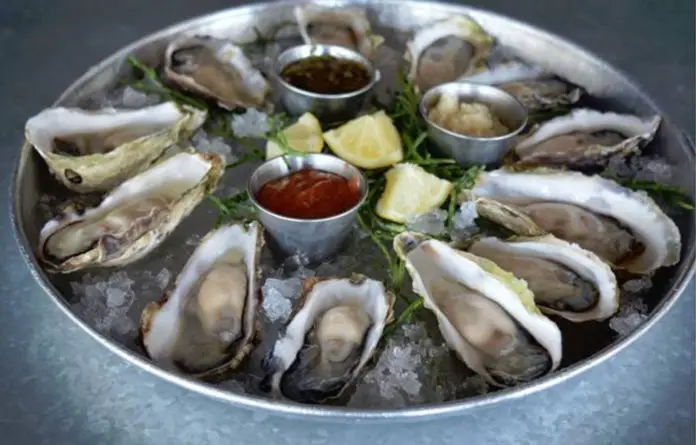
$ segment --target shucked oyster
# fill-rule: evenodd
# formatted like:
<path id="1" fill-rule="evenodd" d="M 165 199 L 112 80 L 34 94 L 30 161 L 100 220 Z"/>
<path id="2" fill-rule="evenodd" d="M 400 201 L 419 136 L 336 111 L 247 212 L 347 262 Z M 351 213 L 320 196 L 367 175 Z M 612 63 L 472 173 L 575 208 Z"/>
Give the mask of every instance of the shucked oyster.
<path id="1" fill-rule="evenodd" d="M 178 277 L 173 289 L 163 302 L 152 302 L 144 309 L 141 319 L 141 331 L 143 344 L 151 359 L 164 367 L 175 368 L 203 379 L 214 380 L 221 378 L 236 368 L 252 349 L 252 343 L 256 330 L 255 318 L 260 298 L 258 284 L 260 273 L 259 263 L 260 253 L 264 243 L 260 224 L 253 222 L 247 225 L 237 224 L 222 226 L 206 235 L 187 262 Z"/>
<path id="2" fill-rule="evenodd" d="M 659 127 L 661 120 L 659 116 L 644 119 L 631 115 L 625 115 L 609 112 L 605 113 L 589 109 L 575 109 L 570 114 L 552 119 L 532 129 L 513 149 L 513 154 L 516 159 L 515 166 L 522 167 L 544 165 L 555 166 L 566 166 L 572 168 L 585 168 L 605 165 L 612 156 L 633 154 L 639 152 L 641 148 L 652 140 Z"/>
<path id="3" fill-rule="evenodd" d="M 552 79 L 553 75 L 540 67 L 527 65 L 517 62 L 509 62 L 460 78 L 463 81 L 496 86 L 515 96 L 530 112 L 540 111 L 574 104 L 579 100 L 583 90 L 556 79 Z"/>
<path id="4" fill-rule="evenodd" d="M 209 99 L 215 100 L 222 107 L 231 110 L 237 108 L 262 108 L 270 92 L 270 86 L 263 74 L 253 67 L 241 48 L 228 41 L 209 37 L 193 36 L 173 41 L 166 50 L 164 72 L 165 77 L 185 89 Z"/>
<path id="5" fill-rule="evenodd" d="M 407 43 L 406 59 L 410 62 L 409 77 L 418 91 L 423 92 L 436 85 L 453 81 L 472 72 L 485 58 L 489 52 L 493 43 L 493 38 L 488 34 L 475 22 L 471 18 L 464 16 L 460 16 L 432 23 L 417 31 L 412 40 Z"/>
<path id="6" fill-rule="evenodd" d="M 97 207 L 80 212 L 68 210 L 62 215 L 46 223 L 41 230 L 37 256 L 48 267 L 58 272 L 67 273 L 90 267 L 122 266 L 140 259 L 156 248 L 199 203 L 206 195 L 215 189 L 224 169 L 221 157 L 217 155 L 181 153 L 154 165 L 148 170 L 124 182 L 109 193 Z"/>
<path id="7" fill-rule="evenodd" d="M 432 311 L 437 319 L 440 330 L 445 340 L 467 366 L 493 384 L 499 386 L 509 386 L 532 380 L 556 369 L 560 364 L 562 353 L 561 333 L 556 324 L 541 314 L 534 302 L 534 296 L 524 281 L 503 270 L 487 259 L 454 249 L 446 244 L 419 234 L 404 232 L 395 237 L 394 247 L 398 255 L 405 261 L 407 269 L 413 281 L 413 291 L 424 298 L 424 307 Z"/>
<path id="8" fill-rule="evenodd" d="M 263 366 L 267 374 L 264 384 L 276 393 L 293 400 L 306 403 L 317 403 L 340 396 L 343 391 L 355 378 L 374 353 L 385 326 L 391 319 L 394 296 L 386 290 L 381 282 L 356 274 L 349 278 L 310 279 L 305 284 L 303 303 L 285 329 L 284 335 L 277 340 L 264 362 Z"/>
<path id="9" fill-rule="evenodd" d="M 134 110 L 108 108 L 96 111 L 60 107 L 46 109 L 28 120 L 25 127 L 26 138 L 46 162 L 49 168 L 58 180 L 71 190 L 83 193 L 110 190 L 125 180 L 146 169 L 161 156 L 165 149 L 179 141 L 188 138 L 206 120 L 206 112 L 171 102 Z"/>
<path id="10" fill-rule="evenodd" d="M 550 233 L 561 239 L 577 244 L 618 268 L 637 274 L 650 274 L 658 268 L 675 265 L 680 259 L 681 243 L 680 232 L 675 224 L 647 194 L 630 190 L 609 179 L 575 172 L 546 169 L 522 172 L 500 169 L 481 173 L 474 188 L 462 194 L 463 199 L 476 199 L 479 214 L 500 224 L 516 233 L 531 236 Z"/>
<path id="11" fill-rule="evenodd" d="M 384 37 L 372 33 L 370 22 L 368 22 L 366 10 L 360 7 L 328 7 L 312 4 L 308 4 L 294 7 L 294 13 L 303 41 L 307 44 L 332 44 L 347 47 L 363 54 L 366 58 L 370 59 L 374 57 L 379 47 L 383 43 Z"/>
<path id="12" fill-rule="evenodd" d="M 468 245 L 467 252 L 492 261 L 501 268 L 524 280 L 534 295 L 535 302 L 543 312 L 559 315 L 569 320 L 577 322 L 592 320 L 601 321 L 613 315 L 617 309 L 619 292 L 616 278 L 609 266 L 593 253 L 573 244 L 554 237 L 550 234 L 537 237 L 516 237 L 505 240 L 492 237 L 486 237 L 477 239 Z"/>

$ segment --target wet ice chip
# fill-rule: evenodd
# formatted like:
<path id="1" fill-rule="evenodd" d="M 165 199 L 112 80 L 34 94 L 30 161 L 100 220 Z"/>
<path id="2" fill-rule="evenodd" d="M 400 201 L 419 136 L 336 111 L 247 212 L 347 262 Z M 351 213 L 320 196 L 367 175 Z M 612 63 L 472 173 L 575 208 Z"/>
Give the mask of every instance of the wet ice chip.
<path id="1" fill-rule="evenodd" d="M 192 141 L 197 151 L 204 153 L 217 154 L 222 155 L 224 162 L 232 162 L 235 160 L 233 154 L 232 147 L 228 144 L 227 144 L 223 138 L 218 136 L 212 137 L 203 131 L 199 131 L 193 136 Z"/>
<path id="2" fill-rule="evenodd" d="M 126 301 L 126 293 L 124 290 L 117 288 L 107 288 L 106 291 L 106 306 L 110 308 L 115 308 L 123 305 Z"/>
<path id="3" fill-rule="evenodd" d="M 236 137 L 243 138 L 249 137 L 254 138 L 263 138 L 271 129 L 267 114 L 258 110 L 250 108 L 241 114 L 237 114 L 233 116 L 230 125 Z"/>
<path id="4" fill-rule="evenodd" d="M 478 217 L 478 215 L 475 201 L 464 201 L 459 207 L 453 217 L 453 230 L 450 236 L 454 239 L 466 239 L 477 233 L 479 227 L 475 224 Z"/>
<path id="5" fill-rule="evenodd" d="M 157 275 L 155 279 L 157 284 L 160 288 L 161 289 L 165 289 L 167 286 L 171 278 L 171 272 L 167 269 L 162 269 Z"/>
<path id="6" fill-rule="evenodd" d="M 159 96 L 142 92 L 130 86 L 126 86 L 123 90 L 120 97 L 114 102 L 119 106 L 127 108 L 146 108 L 144 107 L 155 105 L 160 102 Z"/>
<path id="7" fill-rule="evenodd" d="M 642 277 L 637 279 L 629 280 L 622 284 L 621 288 L 621 292 L 623 293 L 639 295 L 649 290 L 652 286 L 652 280 L 648 277 Z"/>
<path id="8" fill-rule="evenodd" d="M 290 315 L 292 307 L 291 301 L 299 296 L 301 292 L 301 280 L 298 278 L 291 278 L 286 280 L 273 278 L 268 278 L 263 285 L 263 307 L 266 317 L 271 323 L 287 321 Z"/>
<path id="9" fill-rule="evenodd" d="M 436 236 L 444 234 L 446 230 L 447 211 L 438 208 L 437 210 L 419 215 L 413 218 L 407 222 L 407 226 L 408 230 Z"/>
<path id="10" fill-rule="evenodd" d="M 609 322 L 609 327 L 617 333 L 619 334 L 619 337 L 624 337 L 628 335 L 636 329 L 647 319 L 647 315 L 636 312 L 622 311 L 611 319 Z"/>
<path id="11" fill-rule="evenodd" d="M 87 274 L 83 275 L 79 281 L 70 282 L 71 290 L 78 301 L 74 306 L 74 310 L 98 331 L 104 334 L 114 334 L 127 336 L 135 333 L 136 325 L 128 316 L 127 312 L 135 299 L 135 294 L 133 288 L 135 281 L 124 272 L 120 271 L 112 274 L 107 278 Z"/>

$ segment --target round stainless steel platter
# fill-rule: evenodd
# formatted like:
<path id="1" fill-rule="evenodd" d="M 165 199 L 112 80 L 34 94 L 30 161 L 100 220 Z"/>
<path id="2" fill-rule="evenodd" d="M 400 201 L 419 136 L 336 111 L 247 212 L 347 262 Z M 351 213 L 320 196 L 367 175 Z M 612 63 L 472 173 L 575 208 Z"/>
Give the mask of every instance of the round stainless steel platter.
<path id="1" fill-rule="evenodd" d="M 205 383 L 152 363 L 144 352 L 138 333 L 141 313 L 147 304 L 162 298 L 201 239 L 215 224 L 218 212 L 209 202 L 202 202 L 156 250 L 143 259 L 124 267 L 88 270 L 62 275 L 47 273 L 35 256 L 40 230 L 62 204 L 75 197 L 50 176 L 44 162 L 28 144 L 24 145 L 13 185 L 13 215 L 18 241 L 28 264 L 49 295 L 84 330 L 119 355 L 153 373 L 198 392 L 238 404 L 302 415 L 366 417 L 430 415 L 463 410 L 548 387 L 615 354 L 655 323 L 680 294 L 694 268 L 694 213 L 668 209 L 682 234 L 681 263 L 658 271 L 652 279 L 632 282 L 637 292 L 629 292 L 631 300 L 618 312 L 616 321 L 572 323 L 554 317 L 563 334 L 563 359 L 560 369 L 533 381 L 500 391 L 491 387 L 460 363 L 444 344 L 433 320 L 411 323 L 384 348 L 371 370 L 355 383 L 352 396 L 345 403 L 328 405 L 304 405 L 269 398 L 261 388 L 259 365 L 296 300 L 287 296 L 298 291 L 301 278 L 344 275 L 348 269 L 386 280 L 381 254 L 364 234 L 356 230 L 344 252 L 323 264 L 305 264 L 299 257 L 276 258 L 265 252 L 262 260 L 264 302 L 259 315 L 262 325 L 259 343 L 236 375 L 216 384 Z M 529 63 L 539 65 L 588 92 L 582 106 L 641 116 L 662 115 L 663 120 L 656 138 L 643 152 L 649 159 L 640 165 L 641 173 L 682 189 L 693 199 L 694 146 L 627 77 L 573 44 L 525 24 L 485 11 L 438 3 L 385 1 L 365 4 L 374 32 L 384 36 L 383 52 L 375 62 L 382 76 L 379 94 L 386 96 L 398 88 L 396 70 L 414 30 L 453 15 L 468 14 L 495 38 L 500 47 Z M 204 35 L 239 42 L 260 65 L 267 63 L 268 53 L 259 49 L 258 36 L 277 32 L 277 43 L 285 48 L 300 43 L 292 12 L 297 2 L 279 2 L 232 9 L 178 24 L 141 39 L 90 69 L 59 98 L 55 105 L 97 108 L 112 104 L 137 108 L 157 100 L 151 95 L 141 94 L 121 84 L 132 73 L 126 58 L 133 56 L 153 67 L 161 65 L 167 44 L 183 35 Z M 201 151 L 223 151 L 229 162 L 242 156 L 249 149 L 236 141 L 198 135 L 190 142 Z M 215 195 L 224 198 L 244 189 L 255 164 L 251 163 L 227 171 Z M 86 195 L 88 204 L 98 198 Z"/>

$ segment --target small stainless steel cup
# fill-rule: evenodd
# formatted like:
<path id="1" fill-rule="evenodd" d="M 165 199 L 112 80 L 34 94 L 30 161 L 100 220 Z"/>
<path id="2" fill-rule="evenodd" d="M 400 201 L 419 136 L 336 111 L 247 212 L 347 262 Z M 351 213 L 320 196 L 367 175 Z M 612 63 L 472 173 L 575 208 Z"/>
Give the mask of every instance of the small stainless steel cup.
<path id="1" fill-rule="evenodd" d="M 367 180 L 358 168 L 333 155 L 323 154 L 309 154 L 304 156 L 289 155 L 272 158 L 261 165 L 252 173 L 247 189 L 250 199 L 258 211 L 260 221 L 278 248 L 288 255 L 299 253 L 306 256 L 310 262 L 319 262 L 325 260 L 338 253 L 351 231 L 359 208 L 366 198 L 368 189 Z M 315 219 L 300 219 L 283 216 L 265 209 L 256 199 L 257 194 L 265 183 L 304 169 L 313 169 L 333 173 L 349 179 L 358 178 L 358 185 L 361 195 L 357 204 L 343 213 L 330 217 Z"/>
<path id="2" fill-rule="evenodd" d="M 420 103 L 420 112 L 427 124 L 429 137 L 434 143 L 440 155 L 455 159 L 458 163 L 465 166 L 479 164 L 491 165 L 500 163 L 504 156 L 509 150 L 514 142 L 516 136 L 523 130 L 527 123 L 528 113 L 525 107 L 514 97 L 503 90 L 492 86 L 472 83 L 453 82 L 436 86 L 426 92 L 423 96 Z M 437 102 L 441 94 L 449 94 L 457 96 L 460 101 L 466 101 L 479 102 L 490 106 L 492 111 L 511 131 L 504 135 L 496 137 L 476 137 L 459 134 L 448 130 L 432 122 L 428 117 L 428 112 Z"/>
<path id="3" fill-rule="evenodd" d="M 279 87 L 281 101 L 291 115 L 298 116 L 306 112 L 312 112 L 319 120 L 329 121 L 340 120 L 355 117 L 362 107 L 368 94 L 380 79 L 380 72 L 360 53 L 344 47 L 332 45 L 307 44 L 293 47 L 281 53 L 275 65 L 275 73 Z M 369 84 L 359 90 L 341 94 L 321 94 L 303 90 L 288 83 L 281 77 L 281 72 L 288 64 L 312 56 L 329 56 L 358 62 L 366 68 L 371 77 Z"/>

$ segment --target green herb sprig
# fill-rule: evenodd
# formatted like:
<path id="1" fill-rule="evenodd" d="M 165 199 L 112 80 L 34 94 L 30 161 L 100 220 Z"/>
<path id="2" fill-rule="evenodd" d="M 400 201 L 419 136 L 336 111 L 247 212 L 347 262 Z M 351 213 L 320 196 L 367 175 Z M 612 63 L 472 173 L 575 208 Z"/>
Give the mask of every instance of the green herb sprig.
<path id="1" fill-rule="evenodd" d="M 696 209 L 693 202 L 685 192 L 680 187 L 661 184 L 653 181 L 641 180 L 633 178 L 629 179 L 620 179 L 613 177 L 614 180 L 624 186 L 633 190 L 643 190 L 654 197 L 662 200 L 670 206 L 692 211 Z"/>
<path id="2" fill-rule="evenodd" d="M 170 88 L 163 82 L 155 69 L 148 66 L 136 58 L 131 56 L 127 58 L 127 62 L 136 74 L 141 76 L 134 81 L 127 83 L 132 87 L 144 93 L 155 94 L 166 100 L 171 100 L 180 104 L 188 105 L 196 108 L 206 110 L 209 108 L 205 101 L 191 96 Z"/>
<path id="3" fill-rule="evenodd" d="M 241 191 L 227 198 L 219 198 L 213 195 L 208 196 L 212 203 L 219 211 L 216 227 L 226 221 L 241 220 L 248 220 L 255 219 L 256 215 L 256 209 L 250 204 L 248 193 L 245 191 Z"/>

